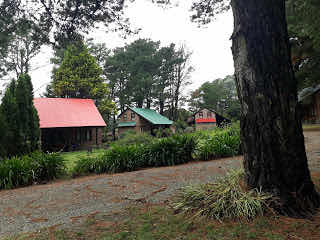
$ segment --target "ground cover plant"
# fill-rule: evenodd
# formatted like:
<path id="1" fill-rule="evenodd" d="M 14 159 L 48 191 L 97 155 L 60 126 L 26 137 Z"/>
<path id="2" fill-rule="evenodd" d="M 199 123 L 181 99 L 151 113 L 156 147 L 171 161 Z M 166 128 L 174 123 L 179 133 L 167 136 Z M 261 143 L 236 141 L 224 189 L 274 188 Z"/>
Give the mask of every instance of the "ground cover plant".
<path id="1" fill-rule="evenodd" d="M 30 154 L 19 157 L 6 158 L 0 162 L 0 189 L 9 189 L 22 186 L 30 185 L 36 183 L 53 180 L 53 179 L 57 178 L 63 174 L 65 169 L 64 161 L 60 154 L 56 153 L 50 153 L 46 154 L 41 152 L 35 152 Z"/>
<path id="2" fill-rule="evenodd" d="M 210 183 L 198 185 L 192 185 L 184 187 L 178 194 L 174 200 L 173 207 L 177 213 L 178 212 L 192 215 L 195 217 L 205 217 L 205 218 L 221 220 L 226 219 L 252 219 L 257 216 L 260 216 L 270 210 L 268 202 L 274 201 L 272 195 L 261 192 L 259 189 L 254 189 L 250 190 L 246 189 L 244 182 L 244 172 L 242 168 L 237 170 L 231 170 L 223 177 L 217 178 L 214 183 Z"/>

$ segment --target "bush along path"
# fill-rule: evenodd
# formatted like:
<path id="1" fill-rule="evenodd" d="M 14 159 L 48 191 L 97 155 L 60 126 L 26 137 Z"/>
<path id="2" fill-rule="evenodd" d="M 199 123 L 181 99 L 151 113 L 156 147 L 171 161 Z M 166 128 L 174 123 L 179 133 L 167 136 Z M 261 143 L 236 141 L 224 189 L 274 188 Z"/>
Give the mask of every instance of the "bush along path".
<path id="1" fill-rule="evenodd" d="M 159 139 L 154 139 L 153 141 L 146 143 L 124 145 L 122 144 L 115 144 L 99 156 L 93 157 L 88 156 L 79 160 L 76 165 L 73 171 L 73 176 L 86 175 L 90 173 L 111 173 L 133 171 L 139 169 L 148 167 L 171 166 L 190 162 L 196 160 L 205 161 L 225 157 L 235 156 L 240 154 L 240 131 L 239 126 L 235 125 L 224 129 L 217 129 L 213 131 L 202 131 L 190 134 L 175 135 L 170 137 Z"/>

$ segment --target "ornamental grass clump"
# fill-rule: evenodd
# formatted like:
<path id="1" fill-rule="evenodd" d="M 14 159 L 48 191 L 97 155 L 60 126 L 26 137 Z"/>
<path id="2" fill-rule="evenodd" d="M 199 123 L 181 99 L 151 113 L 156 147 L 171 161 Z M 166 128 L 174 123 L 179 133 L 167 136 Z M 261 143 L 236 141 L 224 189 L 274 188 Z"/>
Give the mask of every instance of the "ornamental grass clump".
<path id="1" fill-rule="evenodd" d="M 50 153 L 46 154 L 41 152 L 35 152 L 28 155 L 18 157 L 6 158 L 0 162 L 0 189 L 9 189 L 33 184 L 54 179 L 65 173 L 65 166 L 63 158 L 57 153 Z"/>
<path id="2" fill-rule="evenodd" d="M 149 166 L 170 166 L 189 162 L 193 160 L 192 154 L 195 148 L 196 143 L 194 137 L 190 134 L 185 134 L 181 135 L 176 135 L 158 140 L 146 146 L 146 149 L 144 159 L 147 159 Z"/>
<path id="3" fill-rule="evenodd" d="M 223 220 L 228 219 L 251 219 L 259 215 L 263 215 L 269 208 L 267 203 L 273 198 L 270 194 L 264 193 L 260 190 L 257 189 L 247 190 L 244 186 L 243 182 L 244 170 L 231 170 L 223 177 L 219 178 L 213 183 L 204 184 L 195 186 L 188 186 L 183 188 L 177 195 L 173 201 L 173 207 L 176 212 L 190 214 L 196 217 L 203 217 L 211 219 Z"/>
<path id="4" fill-rule="evenodd" d="M 229 157 L 237 155 L 241 153 L 240 142 L 241 144 L 240 137 L 240 130 L 236 125 L 231 127 L 227 127 L 224 129 L 217 129 L 210 133 L 208 132 L 204 133 L 198 137 L 197 146 L 194 155 L 196 159 L 203 160 L 205 161 L 223 157 Z"/>

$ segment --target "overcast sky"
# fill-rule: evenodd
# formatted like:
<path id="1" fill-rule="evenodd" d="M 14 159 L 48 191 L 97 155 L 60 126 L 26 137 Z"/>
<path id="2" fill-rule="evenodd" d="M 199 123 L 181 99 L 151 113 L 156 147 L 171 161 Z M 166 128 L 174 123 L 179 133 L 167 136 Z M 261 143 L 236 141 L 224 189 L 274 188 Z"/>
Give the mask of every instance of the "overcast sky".
<path id="1" fill-rule="evenodd" d="M 155 41 L 161 41 L 162 46 L 169 45 L 170 43 L 185 44 L 189 50 L 193 52 L 191 63 L 195 69 L 191 77 L 192 85 L 188 87 L 188 91 L 196 88 L 206 81 L 211 81 L 217 78 L 221 78 L 234 72 L 231 50 L 231 42 L 229 39 L 232 33 L 233 25 L 233 20 L 231 11 L 227 13 L 219 15 L 216 20 L 204 28 L 198 28 L 196 24 L 190 21 L 190 13 L 188 10 L 190 7 L 189 1 L 185 1 L 177 7 L 166 9 L 161 8 L 145 0 L 139 0 L 129 5 L 125 12 L 133 27 L 142 29 L 139 34 L 124 40 L 115 33 L 106 33 L 101 29 L 96 30 L 87 37 L 93 37 L 95 42 L 100 43 L 106 43 L 106 46 L 111 49 L 117 47 L 122 46 L 139 38 L 149 38 Z M 47 47 L 43 47 L 41 53 L 33 60 L 33 67 L 41 67 L 31 72 L 32 79 L 34 86 L 35 96 L 38 96 L 45 91 L 46 85 L 50 82 L 50 78 L 52 67 L 50 64 L 51 50 Z"/>

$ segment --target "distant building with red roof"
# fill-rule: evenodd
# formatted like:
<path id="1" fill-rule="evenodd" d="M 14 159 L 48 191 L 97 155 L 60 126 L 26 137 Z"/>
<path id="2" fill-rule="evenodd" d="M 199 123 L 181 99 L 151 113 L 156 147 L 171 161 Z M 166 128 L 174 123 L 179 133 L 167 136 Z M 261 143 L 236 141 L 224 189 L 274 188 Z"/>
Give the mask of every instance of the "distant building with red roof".
<path id="1" fill-rule="evenodd" d="M 214 110 L 203 108 L 194 113 L 188 120 L 189 125 L 194 125 L 195 129 L 197 130 L 208 129 L 213 128 L 217 126 L 220 127 L 223 123 L 224 122 L 230 123 L 231 122 L 230 120 L 215 112 Z"/>
<path id="2" fill-rule="evenodd" d="M 94 145 L 101 145 L 102 141 L 102 133 L 103 129 L 106 125 L 93 100 L 89 99 L 56 98 L 55 98 L 34 98 L 34 105 L 37 110 L 40 119 L 41 141 L 42 149 L 51 151 L 64 150 L 70 150 L 87 148 Z"/>

